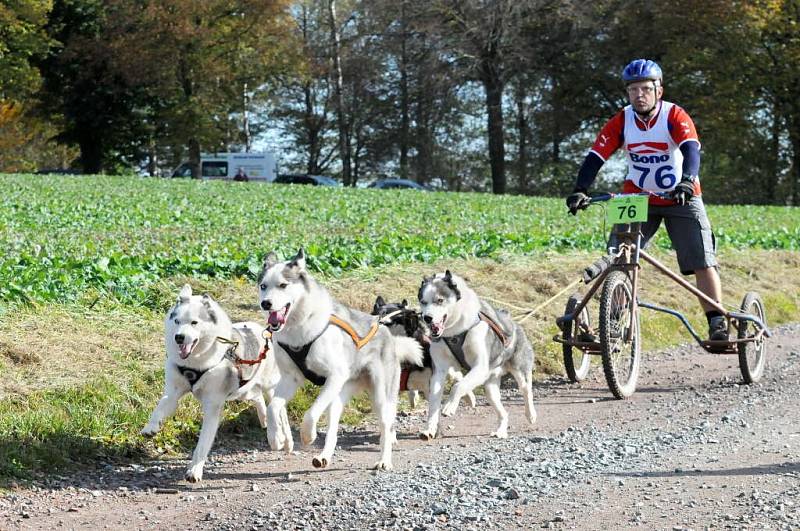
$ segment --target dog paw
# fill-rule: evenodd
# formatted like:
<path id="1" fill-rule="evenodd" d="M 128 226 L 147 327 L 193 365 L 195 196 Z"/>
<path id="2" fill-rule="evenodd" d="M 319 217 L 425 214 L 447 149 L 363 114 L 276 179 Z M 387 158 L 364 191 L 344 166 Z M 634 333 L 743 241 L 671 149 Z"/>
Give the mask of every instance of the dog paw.
<path id="1" fill-rule="evenodd" d="M 476 408 L 477 402 L 476 403 L 476 398 L 473 392 L 470 392 L 465 395 L 468 401 L 471 408 Z"/>
<path id="2" fill-rule="evenodd" d="M 156 435 L 159 430 L 159 426 L 158 425 L 148 424 L 140 431 L 140 434 L 146 437 L 152 437 Z"/>
<path id="3" fill-rule="evenodd" d="M 490 436 L 494 438 L 503 439 L 504 439 L 508 438 L 508 434 L 506 429 L 498 429 L 498 430 L 491 433 Z"/>
<path id="4" fill-rule="evenodd" d="M 424 430 L 419 432 L 419 438 L 424 441 L 428 441 L 434 439 L 436 435 L 435 432 L 433 432 L 428 430 Z"/>
<path id="5" fill-rule="evenodd" d="M 317 437 L 316 424 L 313 419 L 308 415 L 304 420 L 300 431 L 301 441 L 303 445 L 308 446 L 314 443 Z"/>
<path id="6" fill-rule="evenodd" d="M 441 413 L 444 417 L 448 417 L 454 415 L 456 411 L 458 406 L 458 402 L 452 401 L 448 401 L 442 408 Z"/>
<path id="7" fill-rule="evenodd" d="M 329 465 L 329 460 L 327 458 L 320 455 L 321 456 L 317 456 L 312 459 L 312 464 L 314 468 L 325 468 Z"/>
<path id="8" fill-rule="evenodd" d="M 293 438 L 290 434 L 286 439 L 283 448 L 286 453 L 292 453 L 294 450 L 294 442 Z"/>
<path id="9" fill-rule="evenodd" d="M 189 468 L 186 473 L 185 476 L 186 481 L 192 483 L 196 483 L 201 481 L 203 476 L 203 465 L 194 465 Z"/>
<path id="10" fill-rule="evenodd" d="M 390 471 L 393 470 L 393 466 L 391 461 L 386 460 L 382 460 L 375 463 L 372 468 L 374 470 Z"/>

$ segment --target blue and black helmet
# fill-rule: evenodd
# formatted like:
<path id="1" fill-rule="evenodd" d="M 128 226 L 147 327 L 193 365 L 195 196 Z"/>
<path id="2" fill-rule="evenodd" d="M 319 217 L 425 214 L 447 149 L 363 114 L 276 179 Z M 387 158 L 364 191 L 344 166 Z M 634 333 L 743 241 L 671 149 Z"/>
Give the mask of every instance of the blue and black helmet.
<path id="1" fill-rule="evenodd" d="M 661 82 L 662 78 L 662 72 L 660 66 L 653 61 L 644 59 L 636 59 L 628 64 L 624 69 L 622 73 L 623 80 L 626 85 L 635 82 L 649 80 Z"/>

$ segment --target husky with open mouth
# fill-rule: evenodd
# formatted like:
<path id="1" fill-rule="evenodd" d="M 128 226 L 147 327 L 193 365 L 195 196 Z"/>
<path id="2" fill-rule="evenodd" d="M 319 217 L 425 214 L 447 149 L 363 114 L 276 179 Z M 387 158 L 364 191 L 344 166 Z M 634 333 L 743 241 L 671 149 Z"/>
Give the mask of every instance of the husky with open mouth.
<path id="1" fill-rule="evenodd" d="M 422 365 L 422 351 L 420 345 L 411 338 L 395 336 L 373 316 L 347 307 L 333 300 L 329 292 L 313 279 L 307 270 L 305 252 L 301 249 L 293 259 L 281 262 L 273 252 L 267 256 L 259 280 L 259 303 L 267 318 L 267 325 L 275 342 L 276 359 L 281 376 L 268 410 L 268 436 L 271 447 L 291 449 L 293 444 L 277 428 L 275 419 L 306 379 L 321 387 L 318 397 L 305 415 L 299 434 L 304 445 L 311 445 L 317 437 L 317 424 L 322 413 L 328 410 L 328 426 L 323 451 L 312 459 L 313 467 L 324 468 L 331 462 L 337 439 L 338 423 L 344 407 L 353 395 L 363 390 L 368 390 L 380 425 L 381 456 L 373 468 L 392 469 L 391 447 L 396 438 L 394 432 L 401 362 Z"/>
<path id="2" fill-rule="evenodd" d="M 454 275 L 449 271 L 423 279 L 418 295 L 423 320 L 430 328 L 432 341 L 430 350 L 434 369 L 430 386 L 428 425 L 419 435 L 424 439 L 431 439 L 437 435 L 439 415 L 450 416 L 454 414 L 463 395 L 480 385 L 484 386 L 486 397 L 497 413 L 500 424 L 491 435 L 500 438 L 507 438 L 508 415 L 501 403 L 500 381 L 503 374 L 510 373 L 516 381 L 524 399 L 527 419 L 532 425 L 537 419 L 532 397 L 532 375 L 534 355 L 531 345 L 520 326 L 504 310 L 497 310 L 477 296 L 461 277 Z M 447 402 L 442 406 L 442 391 L 449 367 L 466 370 L 465 378 L 453 385 Z"/>
<path id="3" fill-rule="evenodd" d="M 421 366 L 406 364 L 402 365 L 400 385 L 400 391 L 408 391 L 408 397 L 412 409 L 416 408 L 417 399 L 420 392 L 426 399 L 429 395 L 430 380 L 432 373 L 432 359 L 430 353 L 430 346 L 431 342 L 429 329 L 425 325 L 417 311 L 408 307 L 408 301 L 404 298 L 401 303 L 386 303 L 382 297 L 378 296 L 374 304 L 372 314 L 380 317 L 382 323 L 386 325 L 394 335 L 413 337 L 423 347 L 423 362 Z M 448 370 L 448 377 L 459 382 L 463 377 L 462 372 L 451 366 Z M 474 393 L 470 391 L 465 395 L 472 408 L 476 407 L 476 399 Z"/>
<path id="4" fill-rule="evenodd" d="M 209 295 L 193 295 L 191 287 L 187 284 L 181 290 L 176 304 L 168 311 L 165 321 L 165 341 L 167 353 L 164 392 L 142 433 L 151 437 L 158 432 L 164 420 L 174 414 L 180 399 L 190 392 L 202 403 L 203 423 L 190 466 L 185 475 L 187 481 L 196 482 L 202 479 L 205 461 L 215 438 L 225 400 L 247 400 L 254 404 L 262 427 L 267 427 L 267 410 L 264 398 L 265 391 L 270 399 L 273 387 L 280 381 L 271 344 L 262 325 L 252 322 L 243 322 L 232 324 L 227 314 Z M 290 431 L 285 409 L 276 413 L 281 432 Z"/>

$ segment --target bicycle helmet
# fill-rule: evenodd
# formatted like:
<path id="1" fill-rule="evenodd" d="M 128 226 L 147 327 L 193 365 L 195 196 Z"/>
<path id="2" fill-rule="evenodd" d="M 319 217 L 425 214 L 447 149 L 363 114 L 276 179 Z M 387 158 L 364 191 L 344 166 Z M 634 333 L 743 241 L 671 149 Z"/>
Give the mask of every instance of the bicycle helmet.
<path id="1" fill-rule="evenodd" d="M 649 80 L 661 82 L 662 78 L 662 71 L 658 64 L 653 61 L 644 59 L 636 59 L 627 65 L 622 72 L 623 81 L 627 85 L 635 82 Z"/>

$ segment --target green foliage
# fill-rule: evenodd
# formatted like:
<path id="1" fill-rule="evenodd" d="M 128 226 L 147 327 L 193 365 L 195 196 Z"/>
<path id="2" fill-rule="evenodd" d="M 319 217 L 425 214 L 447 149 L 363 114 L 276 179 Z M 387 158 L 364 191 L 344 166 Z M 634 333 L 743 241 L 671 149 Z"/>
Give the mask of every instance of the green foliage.
<path id="1" fill-rule="evenodd" d="M 43 29 L 52 6 L 52 0 L 16 0 L 18 1 L 0 3 L 0 104 L 6 99 L 15 99 L 20 100 L 36 90 L 40 81 L 40 75 L 33 62 L 47 52 L 51 43 Z"/>
<path id="2" fill-rule="evenodd" d="M 394 192 L 256 184 L 235 187 L 229 183 L 107 177 L 78 178 L 19 176 L 1 177 L 0 301 L 73 301 L 92 288 L 129 304 L 150 305 L 159 280 L 177 275 L 200 278 L 244 276 L 254 280 L 260 271 L 262 258 L 272 249 L 286 257 L 305 246 L 311 269 L 327 274 L 399 262 L 428 262 L 447 257 L 496 257 L 502 253 L 529 254 L 545 250 L 602 249 L 605 239 L 601 209 L 593 209 L 577 217 L 567 216 L 561 199 L 475 194 Z M 727 206 L 709 208 L 719 247 L 794 249 L 800 248 L 800 211 L 784 207 Z M 665 232 L 655 242 L 661 247 L 669 246 Z"/>

